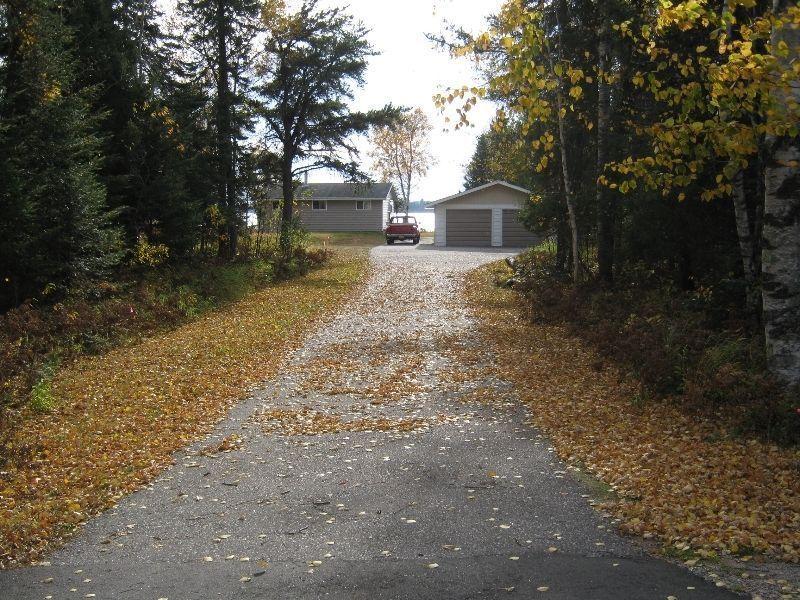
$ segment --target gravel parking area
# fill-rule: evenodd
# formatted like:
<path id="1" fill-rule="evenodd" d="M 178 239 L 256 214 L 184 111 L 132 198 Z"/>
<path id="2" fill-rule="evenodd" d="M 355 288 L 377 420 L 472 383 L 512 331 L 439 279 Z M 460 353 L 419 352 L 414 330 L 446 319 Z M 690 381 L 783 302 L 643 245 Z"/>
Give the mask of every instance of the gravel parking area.
<path id="1" fill-rule="evenodd" d="M 95 520 L 46 563 L 0 573 L 1 598 L 131 598 L 175 600 L 189 598 L 465 598 L 720 599 L 737 597 L 674 565 L 652 558 L 614 531 L 613 523 L 592 510 L 590 493 L 557 458 L 547 440 L 530 427 L 510 385 L 486 374 L 480 362 L 463 363 L 463 346 L 479 344 L 459 291 L 467 271 L 510 254 L 500 250 L 441 249 L 400 244 L 372 249 L 373 274 L 359 294 L 287 359 L 280 377 L 251 392 L 209 438 L 177 455 L 175 464 L 152 483 Z"/>

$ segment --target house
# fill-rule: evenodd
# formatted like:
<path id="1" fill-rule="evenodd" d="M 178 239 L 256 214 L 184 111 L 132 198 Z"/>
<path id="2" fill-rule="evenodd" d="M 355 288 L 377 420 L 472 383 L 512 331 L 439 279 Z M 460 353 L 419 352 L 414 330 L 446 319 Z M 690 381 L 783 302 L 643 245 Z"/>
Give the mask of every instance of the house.
<path id="1" fill-rule="evenodd" d="M 336 183 L 307 183 L 300 186 L 295 192 L 295 211 L 304 227 L 310 231 L 382 231 L 385 227 L 396 198 L 396 193 L 392 184 L 383 182 L 370 184 Z M 279 210 L 283 195 L 279 187 L 269 190 L 269 198 L 272 202 L 270 207 L 272 211 Z"/>
<path id="2" fill-rule="evenodd" d="M 521 247 L 529 246 L 538 242 L 538 237 L 526 229 L 519 221 L 520 210 L 531 197 L 530 191 L 503 181 L 496 181 L 432 202 L 435 216 L 435 227 L 434 242 L 436 246 Z"/>

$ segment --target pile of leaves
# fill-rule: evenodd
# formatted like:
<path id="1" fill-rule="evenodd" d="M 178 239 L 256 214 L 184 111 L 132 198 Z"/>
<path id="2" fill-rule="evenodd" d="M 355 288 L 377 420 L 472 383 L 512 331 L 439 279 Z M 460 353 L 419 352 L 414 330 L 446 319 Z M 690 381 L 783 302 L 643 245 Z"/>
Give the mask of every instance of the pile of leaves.
<path id="1" fill-rule="evenodd" d="M 207 432 L 249 387 L 274 376 L 283 356 L 298 344 L 315 323 L 338 307 L 365 274 L 369 265 L 364 253 L 353 251 L 300 279 L 265 287 L 222 309 L 209 313 L 170 332 L 149 337 L 138 344 L 117 348 L 101 356 L 83 357 L 55 374 L 51 385 L 54 407 L 43 415 L 26 408 L 12 429 L 4 432 L 0 473 L 0 567 L 37 558 L 93 515 L 113 505 L 121 497 L 150 480 L 170 462 L 172 453 Z"/>
<path id="2" fill-rule="evenodd" d="M 513 383 L 520 398 L 530 407 L 533 422 L 550 437 L 558 453 L 566 462 L 584 467 L 614 490 L 618 498 L 604 507 L 621 520 L 623 530 L 658 538 L 677 549 L 709 557 L 719 552 L 742 555 L 762 554 L 792 562 L 800 562 L 800 451 L 730 434 L 720 420 L 689 415 L 676 402 L 637 402 L 640 383 L 604 362 L 596 352 L 562 326 L 530 321 L 526 300 L 514 291 L 494 285 L 497 279 L 508 276 L 507 266 L 496 264 L 473 273 L 464 291 L 490 353 L 494 353 L 496 374 Z"/>
<path id="3" fill-rule="evenodd" d="M 279 269 L 277 260 L 250 259 L 234 262 L 196 259 L 161 265 L 154 268 L 140 266 L 119 274 L 115 280 L 95 282 L 69 291 L 56 299 L 48 297 L 27 302 L 0 315 L 0 427 L 10 427 L 17 415 L 17 410 L 29 402 L 36 385 L 48 385 L 54 369 L 82 355 L 97 355 L 115 347 L 192 320 L 205 313 L 235 301 L 276 280 L 305 273 L 330 259 L 330 249 L 300 248 L 293 259 L 295 266 L 293 271 L 284 266 Z M 48 408 L 40 403 L 38 408 Z"/>
<path id="4" fill-rule="evenodd" d="M 640 271 L 618 280 L 613 290 L 605 289 L 592 282 L 576 287 L 553 267 L 553 256 L 545 251 L 533 250 L 523 254 L 514 261 L 515 271 L 510 281 L 514 289 L 525 295 L 528 317 L 539 322 L 566 326 L 573 335 L 586 341 L 641 382 L 639 397 L 642 402 L 667 399 L 682 403 L 686 410 L 725 420 L 727 427 L 744 435 L 754 435 L 784 445 L 800 445 L 800 396 L 786 389 L 770 375 L 766 366 L 763 337 L 752 320 L 741 308 L 740 289 L 732 282 L 681 290 L 654 272 Z"/>

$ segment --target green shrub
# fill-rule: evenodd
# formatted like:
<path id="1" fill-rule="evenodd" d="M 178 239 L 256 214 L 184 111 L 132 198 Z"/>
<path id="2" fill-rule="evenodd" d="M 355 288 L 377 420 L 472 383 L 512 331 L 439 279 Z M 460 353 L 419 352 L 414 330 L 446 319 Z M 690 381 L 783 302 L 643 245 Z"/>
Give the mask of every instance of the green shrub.
<path id="1" fill-rule="evenodd" d="M 48 359 L 40 369 L 38 378 L 31 389 L 29 403 L 31 407 L 35 412 L 44 413 L 50 412 L 55 406 L 55 399 L 52 392 L 52 381 L 60 362 L 56 357 Z"/>
<path id="2" fill-rule="evenodd" d="M 187 285 L 180 285 L 175 291 L 174 300 L 176 306 L 180 312 L 188 318 L 195 318 L 200 312 L 200 300 L 195 292 Z"/>
<path id="3" fill-rule="evenodd" d="M 46 413 L 51 411 L 55 405 L 55 401 L 52 394 L 52 383 L 50 379 L 42 378 L 34 384 L 30 394 L 30 405 L 33 410 L 40 413 Z"/>
<path id="4" fill-rule="evenodd" d="M 136 264 L 149 267 L 156 267 L 164 263 L 169 257 L 169 248 L 163 244 L 151 244 L 145 234 L 140 234 L 138 238 L 135 246 L 133 250 L 133 260 Z"/>

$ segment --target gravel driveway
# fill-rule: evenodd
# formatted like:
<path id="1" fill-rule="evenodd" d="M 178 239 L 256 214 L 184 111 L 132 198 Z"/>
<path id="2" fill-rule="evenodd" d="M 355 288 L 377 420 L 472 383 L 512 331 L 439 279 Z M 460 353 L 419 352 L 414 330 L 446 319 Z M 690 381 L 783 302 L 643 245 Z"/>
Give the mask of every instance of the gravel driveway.
<path id="1" fill-rule="evenodd" d="M 458 292 L 464 272 L 507 255 L 499 251 L 441 249 L 396 245 L 372 250 L 373 275 L 360 294 L 288 359 L 280 377 L 250 395 L 210 437 L 176 456 L 176 463 L 149 486 L 121 501 L 118 507 L 89 522 L 79 534 L 45 564 L 0 573 L 0 598 L 134 598 L 138 599 L 241 598 L 511 598 L 718 599 L 736 597 L 675 566 L 646 556 L 637 546 L 614 533 L 612 524 L 590 508 L 590 496 L 557 458 L 546 440 L 530 427 L 508 384 L 483 377 L 479 364 L 460 364 L 459 346 L 478 343 Z"/>

